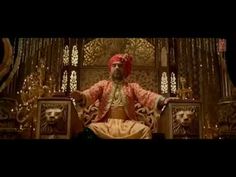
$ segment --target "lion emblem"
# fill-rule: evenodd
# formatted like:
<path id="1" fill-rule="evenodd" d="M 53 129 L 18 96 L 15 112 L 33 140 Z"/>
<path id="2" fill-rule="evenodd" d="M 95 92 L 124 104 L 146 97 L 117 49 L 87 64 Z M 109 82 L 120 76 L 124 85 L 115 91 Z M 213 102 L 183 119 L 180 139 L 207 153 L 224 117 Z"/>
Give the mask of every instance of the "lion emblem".
<path id="1" fill-rule="evenodd" d="M 198 135 L 196 128 L 198 128 L 198 125 L 196 125 L 197 118 L 196 114 L 196 110 L 192 109 L 191 110 L 183 109 L 179 109 L 178 111 L 177 109 L 173 116 L 173 132 L 174 136 L 194 136 Z"/>
<path id="2" fill-rule="evenodd" d="M 41 122 L 41 126 L 40 124 L 41 130 L 41 134 L 47 134 L 45 135 L 56 134 L 65 134 L 67 129 L 67 119 L 65 113 L 66 115 L 66 110 L 60 107 L 61 108 L 55 107 L 49 107 L 47 108 L 46 108 L 43 115 L 42 114 Z"/>

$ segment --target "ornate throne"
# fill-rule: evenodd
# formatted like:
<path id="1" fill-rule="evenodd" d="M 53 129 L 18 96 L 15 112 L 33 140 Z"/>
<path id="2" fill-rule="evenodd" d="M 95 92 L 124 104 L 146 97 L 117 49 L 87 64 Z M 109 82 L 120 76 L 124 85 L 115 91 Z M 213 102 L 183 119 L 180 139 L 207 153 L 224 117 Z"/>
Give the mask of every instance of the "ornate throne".
<path id="1" fill-rule="evenodd" d="M 117 53 L 128 53 L 132 55 L 135 59 L 133 65 L 133 69 L 131 74 L 129 78 L 128 77 L 128 82 L 137 82 L 144 88 L 158 93 L 158 89 L 155 65 L 155 46 L 153 42 L 143 38 L 97 38 L 92 40 L 84 41 L 83 49 L 83 53 L 81 65 L 80 80 L 80 85 L 79 89 L 84 90 L 88 88 L 97 82 L 104 79 L 108 79 L 109 73 L 107 67 L 107 60 L 113 55 Z M 158 133 L 157 127 L 158 129 L 157 123 L 160 116 L 157 112 L 154 111 L 142 106 L 140 103 L 136 103 L 135 106 L 136 114 L 138 119 L 145 124 L 150 127 L 153 133 Z M 78 107 L 76 108 L 78 112 L 80 119 L 83 120 L 85 126 L 87 126 L 96 116 L 98 112 L 98 106 L 99 102 L 97 101 L 96 103 L 84 109 Z"/>

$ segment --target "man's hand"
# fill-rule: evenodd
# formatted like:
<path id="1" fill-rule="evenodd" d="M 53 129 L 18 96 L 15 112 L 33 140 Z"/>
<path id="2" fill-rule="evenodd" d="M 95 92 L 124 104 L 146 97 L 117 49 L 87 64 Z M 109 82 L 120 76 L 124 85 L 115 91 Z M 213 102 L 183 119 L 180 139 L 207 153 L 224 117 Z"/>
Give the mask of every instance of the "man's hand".
<path id="1" fill-rule="evenodd" d="M 169 98 L 165 98 L 164 101 L 164 105 L 166 105 L 172 100 L 180 99 L 177 97 L 167 97 Z"/>
<path id="2" fill-rule="evenodd" d="M 82 107 L 86 105 L 86 100 L 85 95 L 81 92 L 77 90 L 75 91 L 73 91 L 70 95 L 71 98 L 75 99 L 75 103 L 76 102 Z"/>
<path id="3" fill-rule="evenodd" d="M 162 103 L 161 111 L 162 113 L 165 109 L 167 104 L 172 100 L 180 99 L 177 97 L 168 97 L 164 99 Z"/>
<path id="4" fill-rule="evenodd" d="M 82 99 L 83 99 L 83 95 L 80 91 L 76 90 L 77 91 L 72 91 L 74 92 L 70 93 L 70 97 L 74 98 L 77 102 L 78 101 Z"/>

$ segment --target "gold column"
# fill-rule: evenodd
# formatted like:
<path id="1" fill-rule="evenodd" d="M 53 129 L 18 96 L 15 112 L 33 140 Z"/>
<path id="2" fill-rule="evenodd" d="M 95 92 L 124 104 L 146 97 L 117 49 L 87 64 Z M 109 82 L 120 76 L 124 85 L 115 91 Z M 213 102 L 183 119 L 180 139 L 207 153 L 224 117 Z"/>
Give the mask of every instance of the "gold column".
<path id="1" fill-rule="evenodd" d="M 226 40 L 224 39 L 219 39 L 218 42 L 218 53 L 219 61 L 220 71 L 221 79 L 222 93 L 222 97 L 224 98 L 233 96 L 232 95 L 232 84 L 228 74 L 226 62 L 226 54 L 225 56 L 226 48 Z"/>

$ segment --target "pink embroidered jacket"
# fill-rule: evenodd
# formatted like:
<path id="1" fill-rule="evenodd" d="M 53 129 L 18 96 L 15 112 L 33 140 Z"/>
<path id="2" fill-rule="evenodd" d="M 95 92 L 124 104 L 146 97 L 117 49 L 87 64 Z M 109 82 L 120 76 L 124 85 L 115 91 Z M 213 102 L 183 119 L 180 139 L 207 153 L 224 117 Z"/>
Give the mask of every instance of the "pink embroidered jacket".
<path id="1" fill-rule="evenodd" d="M 138 102 L 144 106 L 149 108 L 150 109 L 157 109 L 157 105 L 159 101 L 160 100 L 164 99 L 164 97 L 156 93 L 154 93 L 150 91 L 144 90 L 139 84 L 135 83 L 129 83 L 125 82 L 122 87 L 122 91 L 125 97 L 125 103 L 124 107 L 128 118 L 132 120 L 138 120 L 136 119 L 135 110 L 135 102 Z M 110 98 L 112 91 L 112 81 L 102 80 L 95 84 L 91 87 L 83 92 L 86 97 L 86 106 L 87 106 L 94 103 L 98 98 L 99 102 L 99 111 L 97 116 L 93 122 L 98 122 L 103 121 L 107 119 L 107 113 L 108 113 L 111 106 Z"/>

